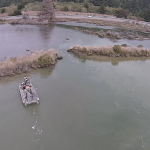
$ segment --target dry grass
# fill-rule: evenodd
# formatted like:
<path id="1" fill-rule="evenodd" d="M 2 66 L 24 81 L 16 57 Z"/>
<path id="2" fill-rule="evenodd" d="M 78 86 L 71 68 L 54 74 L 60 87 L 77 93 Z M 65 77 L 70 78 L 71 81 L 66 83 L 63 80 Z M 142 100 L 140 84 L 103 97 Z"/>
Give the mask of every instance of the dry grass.
<path id="1" fill-rule="evenodd" d="M 4 76 L 13 75 L 17 73 L 27 72 L 30 69 L 34 69 L 40 67 L 38 63 L 38 58 L 43 55 L 46 54 L 48 54 L 52 59 L 52 64 L 49 65 L 51 65 L 55 64 L 56 58 L 57 60 L 58 52 L 55 50 L 50 50 L 46 51 L 42 50 L 43 51 L 40 51 L 32 53 L 29 55 L 24 56 L 20 57 L 13 57 L 6 60 L 2 62 L 0 62 L 0 76 Z"/>
<path id="2" fill-rule="evenodd" d="M 69 52 L 72 52 L 80 54 L 83 54 L 89 56 L 95 55 L 112 57 L 150 57 L 150 49 L 146 49 L 135 47 L 121 47 L 121 50 L 118 52 L 116 52 L 113 50 L 113 46 L 109 46 L 95 47 L 83 47 L 79 45 L 75 45 L 75 46 L 70 48 L 70 49 L 66 50 Z"/>

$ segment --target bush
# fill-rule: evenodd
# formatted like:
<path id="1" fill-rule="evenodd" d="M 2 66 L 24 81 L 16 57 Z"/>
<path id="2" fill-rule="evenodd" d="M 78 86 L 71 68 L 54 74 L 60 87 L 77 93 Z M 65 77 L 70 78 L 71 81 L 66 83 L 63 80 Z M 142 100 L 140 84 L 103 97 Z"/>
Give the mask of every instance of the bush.
<path id="1" fill-rule="evenodd" d="M 106 9 L 104 5 L 103 4 L 99 7 L 98 12 L 98 13 L 103 14 L 105 14 L 107 10 Z"/>
<path id="2" fill-rule="evenodd" d="M 63 9 L 63 11 L 69 11 L 68 7 L 66 6 L 64 6 Z"/>
<path id="3" fill-rule="evenodd" d="M 72 6 L 72 11 L 75 12 L 81 12 L 83 6 L 80 4 L 81 5 L 77 4 L 74 3 Z"/>
<path id="4" fill-rule="evenodd" d="M 3 7 L 1 10 L 1 13 L 5 13 L 6 11 L 5 7 L 4 9 Z"/>
<path id="5" fill-rule="evenodd" d="M 85 1 L 84 6 L 87 10 L 88 12 L 88 10 L 90 6 L 90 5 L 87 1 L 86 3 Z"/>
<path id="6" fill-rule="evenodd" d="M 85 13 L 87 13 L 87 10 L 84 6 L 81 11 Z"/>
<path id="7" fill-rule="evenodd" d="M 25 0 L 21 3 L 24 5 L 27 5 L 29 2 L 29 0 Z"/>
<path id="8" fill-rule="evenodd" d="M 127 19 L 127 17 L 129 13 L 129 12 L 123 9 L 119 8 L 114 11 L 114 12 L 117 18 L 123 18 Z"/>
<path id="9" fill-rule="evenodd" d="M 87 52 L 87 51 L 86 47 L 83 47 L 82 50 L 83 52 Z"/>
<path id="10" fill-rule="evenodd" d="M 115 53 L 121 53 L 121 46 L 119 45 L 114 45 L 113 50 Z"/>
<path id="11" fill-rule="evenodd" d="M 139 45 L 136 47 L 142 48 L 143 46 L 144 45 Z"/>
<path id="12" fill-rule="evenodd" d="M 51 59 L 50 55 L 46 54 L 43 55 L 38 58 L 38 64 L 43 67 L 47 65 L 50 65 L 52 62 L 52 57 Z"/>
<path id="13" fill-rule="evenodd" d="M 21 11 L 17 10 L 16 10 L 10 15 L 14 16 L 21 15 Z"/>
<path id="14" fill-rule="evenodd" d="M 120 46 L 124 47 L 127 47 L 127 44 L 123 44 Z"/>
<path id="15" fill-rule="evenodd" d="M 53 3 L 53 8 L 56 9 L 56 4 Z"/>
<path id="16" fill-rule="evenodd" d="M 26 5 L 20 4 L 16 7 L 19 8 L 17 9 L 21 11 L 25 6 Z"/>

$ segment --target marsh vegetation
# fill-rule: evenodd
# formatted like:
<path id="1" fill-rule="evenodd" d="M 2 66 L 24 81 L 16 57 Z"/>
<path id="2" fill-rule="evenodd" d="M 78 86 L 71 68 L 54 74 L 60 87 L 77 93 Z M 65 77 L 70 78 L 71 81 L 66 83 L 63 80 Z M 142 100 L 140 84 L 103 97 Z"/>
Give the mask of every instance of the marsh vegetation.
<path id="1" fill-rule="evenodd" d="M 111 46 L 95 47 L 83 47 L 79 45 L 75 45 L 66 51 L 71 52 L 83 55 L 90 56 L 94 56 L 92 55 L 99 56 L 116 57 L 150 57 L 150 49 L 145 49 L 137 47 L 126 47 L 118 45 Z"/>
<path id="2" fill-rule="evenodd" d="M 44 51 L 38 51 L 25 56 L 19 57 L 12 57 L 4 61 L 0 62 L 0 77 L 8 76 L 12 76 L 13 75 L 27 72 L 32 69 L 34 69 L 46 67 L 55 65 L 55 64 L 57 60 L 58 54 L 56 50 L 50 50 L 46 51 L 42 50 Z"/>

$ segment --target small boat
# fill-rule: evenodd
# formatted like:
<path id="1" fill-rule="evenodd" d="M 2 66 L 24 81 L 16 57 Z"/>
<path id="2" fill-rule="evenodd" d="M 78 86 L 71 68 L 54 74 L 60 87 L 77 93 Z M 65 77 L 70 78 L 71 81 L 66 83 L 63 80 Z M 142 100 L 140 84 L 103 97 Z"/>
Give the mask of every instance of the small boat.
<path id="1" fill-rule="evenodd" d="M 35 90 L 35 89 L 31 83 L 30 81 L 30 77 L 24 77 L 24 82 L 19 85 L 19 89 L 21 96 L 22 101 L 25 106 L 36 103 L 38 104 L 39 102 L 39 98 L 36 91 Z"/>

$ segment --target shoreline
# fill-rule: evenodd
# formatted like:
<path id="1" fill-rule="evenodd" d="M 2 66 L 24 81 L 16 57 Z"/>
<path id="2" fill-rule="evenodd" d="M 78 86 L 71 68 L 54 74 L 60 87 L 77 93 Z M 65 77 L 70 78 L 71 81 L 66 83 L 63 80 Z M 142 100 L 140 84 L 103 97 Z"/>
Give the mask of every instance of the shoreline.
<path id="1" fill-rule="evenodd" d="M 68 27 L 79 31 L 87 34 L 91 34 L 96 35 L 100 38 L 107 38 L 113 40 L 111 41 L 116 41 L 120 39 L 138 40 L 141 41 L 146 40 L 150 40 L 150 33 L 146 33 L 139 31 L 131 30 L 119 28 L 107 29 L 102 28 L 104 27 L 99 28 L 95 27 L 91 28 L 93 27 L 88 28 L 90 27 L 78 26 L 72 26 L 63 24 L 64 28 L 65 27 L 69 26 Z M 60 24 L 56 25 L 59 26 L 59 25 Z M 60 25 L 61 27 L 61 24 Z"/>
<path id="2" fill-rule="evenodd" d="M 98 19 L 84 18 L 64 18 L 66 17 L 62 18 L 57 17 L 51 22 L 65 22 L 74 21 L 78 23 L 84 23 L 95 24 L 101 26 L 112 26 L 121 28 L 126 29 L 134 30 L 138 30 L 142 32 L 149 32 L 150 34 L 150 26 L 147 25 L 133 24 L 125 22 L 121 22 L 113 20 L 114 21 L 107 21 L 102 19 Z M 7 20 L 6 23 L 13 24 L 24 24 L 41 25 L 48 25 L 48 22 L 47 21 L 43 22 L 40 22 L 36 19 L 38 18 L 30 19 L 32 18 L 27 19 L 23 19 L 23 18 L 21 19 Z"/>
<path id="3" fill-rule="evenodd" d="M 107 20 L 104 18 L 98 18 L 90 17 L 89 19 L 88 15 L 90 15 L 92 14 L 90 13 L 69 12 L 58 12 L 60 11 L 56 12 L 56 16 L 53 20 L 53 22 L 62 22 L 75 21 L 81 23 L 86 23 L 95 24 L 101 26 L 114 26 L 126 29 L 130 29 L 137 30 L 144 32 L 150 32 L 150 26 L 149 26 L 146 24 L 139 24 L 141 23 L 134 21 L 136 20 L 132 20 L 131 19 L 132 23 L 127 20 L 122 21 L 113 19 Z M 18 24 L 26 24 L 41 25 L 45 25 L 49 23 L 47 22 L 41 22 L 37 21 L 37 18 L 33 18 L 23 19 L 23 17 L 21 18 L 15 19 L 11 19 L 11 15 L 9 20 L 2 19 L 1 17 L 0 23 L 5 24 L 3 23 Z M 26 14 L 30 16 L 33 15 L 36 17 L 38 13 L 38 11 L 31 11 L 29 12 L 23 12 L 23 14 Z M 105 15 L 97 14 L 92 15 L 95 16 L 103 16 Z M 82 15 L 83 15 L 84 13 L 84 17 L 79 16 Z M 5 17 L 8 17 L 6 13 Z M 75 16 L 75 18 L 73 17 L 71 16 Z M 61 18 L 60 16 L 61 14 Z"/>

